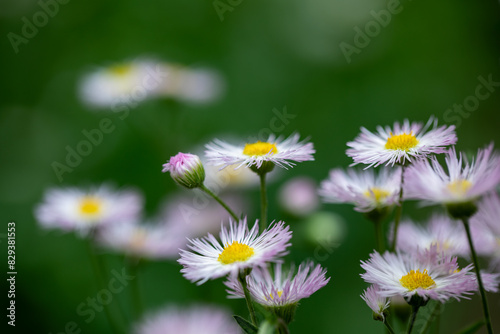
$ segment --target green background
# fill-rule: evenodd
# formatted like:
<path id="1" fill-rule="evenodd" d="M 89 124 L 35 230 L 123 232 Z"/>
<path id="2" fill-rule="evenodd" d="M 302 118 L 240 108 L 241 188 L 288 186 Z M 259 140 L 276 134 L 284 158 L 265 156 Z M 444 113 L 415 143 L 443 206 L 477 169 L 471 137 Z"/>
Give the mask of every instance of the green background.
<path id="1" fill-rule="evenodd" d="M 347 165 L 352 161 L 345 156 L 346 142 L 356 137 L 362 125 L 374 131 L 376 125 L 388 125 L 402 119 L 425 121 L 434 114 L 441 124 L 458 124 L 458 149 L 472 152 L 499 138 L 499 86 L 474 110 L 462 117 L 454 113 L 445 118 L 445 111 L 475 93 L 479 76 L 500 82 L 500 10 L 498 1 L 442 1 L 418 0 L 401 2 L 401 11 L 347 62 L 339 45 L 343 42 L 353 45 L 357 27 L 364 30 L 367 23 L 375 20 L 369 13 L 387 8 L 384 1 L 352 0 L 329 0 L 233 1 L 221 20 L 211 1 L 148 1 L 72 0 L 59 6 L 58 12 L 16 53 L 7 36 L 11 32 L 21 35 L 25 17 L 30 21 L 41 8 L 39 3 L 29 0 L 0 2 L 1 59 L 0 68 L 0 216 L 4 229 L 1 244 L 5 255 L 7 221 L 16 221 L 16 280 L 17 332 L 60 333 L 68 321 L 75 321 L 84 333 L 109 332 L 103 311 L 88 325 L 75 311 L 77 305 L 98 291 L 83 241 L 73 235 L 42 231 L 33 217 L 33 207 L 41 200 L 45 189 L 56 186 L 84 186 L 105 181 L 138 187 L 145 193 L 147 215 L 154 215 L 162 199 L 178 190 L 170 178 L 161 172 L 161 165 L 173 154 L 199 146 L 221 135 L 247 138 L 268 127 L 275 109 L 286 109 L 295 116 L 280 134 L 288 135 L 294 132 L 310 137 L 316 148 L 315 162 L 304 163 L 283 174 L 280 180 L 270 186 L 270 218 L 284 218 L 274 201 L 281 183 L 294 176 L 307 175 L 318 182 L 326 178 L 330 168 Z M 204 107 L 161 100 L 147 101 L 131 111 L 130 116 L 122 120 L 108 110 L 90 111 L 80 102 L 76 93 L 79 78 L 93 68 L 136 58 L 145 55 L 192 66 L 208 66 L 220 71 L 226 82 L 226 94 L 217 102 Z M 332 278 L 327 286 L 302 303 L 290 329 L 294 333 L 383 333 L 382 325 L 371 320 L 371 313 L 359 296 L 366 285 L 360 277 L 359 261 L 367 258 L 374 245 L 373 227 L 347 205 L 324 205 L 323 209 L 341 214 L 347 224 L 348 232 L 342 244 L 326 259 L 320 261 Z M 221 280 L 211 281 L 198 288 L 179 274 L 180 266 L 171 260 L 145 265 L 140 282 L 148 309 L 154 309 L 167 303 L 187 304 L 199 300 L 227 305 L 239 314 L 247 314 L 242 300 L 227 300 Z M 82 130 L 95 128 L 104 117 L 110 118 L 116 126 L 81 164 L 59 182 L 51 166 L 54 161 L 64 162 L 67 145 L 74 147 L 83 137 Z M 451 333 L 481 317 L 479 297 L 472 300 L 447 304 L 441 320 L 441 333 Z M 287 260 L 298 262 L 312 256 L 314 246 L 301 245 L 293 248 Z M 500 301 L 498 295 L 489 295 L 495 326 L 500 331 Z M 291 221 L 297 244 L 301 244 L 301 221 Z M 412 202 L 405 211 L 426 218 L 430 211 L 416 209 Z M 116 298 L 128 309 L 128 293 L 120 293 Z M 120 268 L 121 258 L 107 254 L 112 266 Z M 251 199 L 258 200 L 257 191 L 250 190 Z M 256 211 L 247 213 L 252 220 L 258 217 Z M 6 281 L 2 280 L 1 291 L 7 291 Z"/>

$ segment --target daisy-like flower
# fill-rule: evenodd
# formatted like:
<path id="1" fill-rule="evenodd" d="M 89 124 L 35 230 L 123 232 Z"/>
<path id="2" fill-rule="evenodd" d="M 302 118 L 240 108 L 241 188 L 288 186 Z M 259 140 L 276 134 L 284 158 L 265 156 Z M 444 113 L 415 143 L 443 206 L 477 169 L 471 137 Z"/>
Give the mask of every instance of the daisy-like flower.
<path id="1" fill-rule="evenodd" d="M 353 169 L 348 169 L 347 172 L 341 169 L 334 169 L 330 171 L 329 179 L 322 182 L 319 191 L 320 196 L 322 197 L 324 202 L 335 203 L 351 203 L 355 205 L 355 211 L 368 212 L 378 208 L 388 207 L 398 203 L 401 180 L 401 168 L 393 169 L 388 169 L 384 168 L 377 174 L 372 170 L 357 171 Z"/>
<path id="2" fill-rule="evenodd" d="M 428 156 L 435 153 L 444 153 L 447 146 L 455 144 L 457 140 L 455 132 L 455 126 L 437 126 L 437 119 L 431 117 L 425 126 L 421 123 L 414 122 L 410 123 L 407 119 L 402 124 L 395 122 L 393 128 L 377 126 L 378 133 L 373 133 L 362 126 L 361 133 L 354 141 L 346 143 L 350 148 L 346 150 L 346 154 L 354 160 L 353 166 L 360 163 L 369 165 L 366 168 L 382 164 L 394 166 L 395 163 L 403 165 Z"/>
<path id="3" fill-rule="evenodd" d="M 268 262 L 278 262 L 280 257 L 288 253 L 286 249 L 290 244 L 292 233 L 288 227 L 282 221 L 272 224 L 259 235 L 259 229 L 257 221 L 249 231 L 246 218 L 238 222 L 230 221 L 228 228 L 222 226 L 220 234 L 221 243 L 212 234 L 200 239 L 190 239 L 188 245 L 189 250 L 181 250 L 178 262 L 184 266 L 181 270 L 185 278 L 200 285 L 210 279 L 215 279 L 230 274 L 236 275 L 242 270 L 248 268 L 262 267 Z"/>
<path id="4" fill-rule="evenodd" d="M 134 334 L 197 334 L 201 333 L 208 334 L 241 334 L 241 331 L 227 310 L 211 305 L 196 305 L 188 308 L 180 308 L 171 306 L 147 316 L 139 323 L 135 325 Z"/>
<path id="5" fill-rule="evenodd" d="M 469 247 L 467 239 L 463 229 L 456 227 L 456 223 L 449 216 L 442 214 L 434 214 L 425 226 L 418 225 L 410 220 L 404 220 L 399 227 L 398 231 L 397 244 L 396 246 L 398 250 L 408 253 L 413 253 L 419 250 L 428 249 L 434 246 L 441 252 L 454 256 L 469 256 Z"/>
<path id="6" fill-rule="evenodd" d="M 410 254 L 402 253 L 392 253 L 386 252 L 382 255 L 377 252 L 372 253 L 368 262 L 361 261 L 361 267 L 367 272 L 361 275 L 366 282 L 379 285 L 379 295 L 386 297 L 390 297 L 398 295 L 403 296 L 410 304 L 415 296 L 417 300 L 426 300 L 432 299 L 444 302 L 451 298 L 459 299 L 465 298 L 476 290 L 474 283 L 475 278 L 471 271 L 473 265 L 469 265 L 464 268 L 459 268 L 456 257 L 446 256 L 437 252 L 437 248 L 435 246 L 430 249 L 417 253 Z"/>
<path id="7" fill-rule="evenodd" d="M 97 241 L 101 246 L 139 258 L 160 259 L 164 258 L 173 259 L 178 257 L 178 248 L 185 246 L 185 235 L 182 235 L 175 230 L 163 224 L 140 224 L 136 222 L 124 222 L 102 228 L 97 235 Z"/>
<path id="8" fill-rule="evenodd" d="M 292 320 L 296 308 L 300 300 L 308 297 L 328 283 L 330 279 L 325 277 L 327 271 L 319 265 L 314 266 L 313 262 L 303 262 L 299 267 L 295 277 L 293 267 L 287 271 L 283 270 L 280 262 L 274 266 L 274 275 L 271 274 L 269 266 L 261 268 L 254 268 L 251 273 L 246 278 L 249 292 L 254 300 L 274 312 L 288 323 Z M 245 298 L 243 289 L 237 277 L 231 276 L 225 283 L 228 288 L 229 298 Z"/>
<path id="9" fill-rule="evenodd" d="M 444 170 L 435 157 L 414 164 L 407 169 L 405 188 L 407 198 L 419 199 L 424 201 L 424 204 L 445 204 L 449 209 L 454 206 L 458 206 L 462 207 L 466 204 L 473 204 L 479 197 L 495 189 L 500 182 L 500 158 L 497 154 L 493 152 L 493 144 L 491 144 L 483 150 L 479 149 L 476 160 L 470 163 L 462 157 L 461 153 L 457 156 L 455 149 L 450 149 L 446 157 L 446 162 L 448 173 Z M 471 211 L 475 211 L 475 207 Z"/>
<path id="10" fill-rule="evenodd" d="M 43 202 L 35 208 L 35 216 L 43 228 L 58 228 L 67 231 L 76 231 L 82 235 L 86 234 L 91 230 L 109 224 L 138 220 L 142 210 L 143 204 L 142 196 L 137 192 L 133 190 L 115 190 L 106 184 L 86 190 L 75 188 L 51 189 L 46 192 Z"/>
<path id="11" fill-rule="evenodd" d="M 390 307 L 390 302 L 389 298 L 379 295 L 379 287 L 375 284 L 367 288 L 360 297 L 363 299 L 373 312 L 373 316 L 374 320 L 376 320 L 384 322 L 387 315 L 386 310 Z"/>
<path id="12" fill-rule="evenodd" d="M 471 218 L 470 223 L 471 230 L 477 252 L 482 255 L 490 258 L 490 270 L 500 270 L 500 226 L 499 222 L 500 212 L 500 196 L 494 191 L 481 198 L 483 199 L 478 204 L 478 213 Z"/>
<path id="13" fill-rule="evenodd" d="M 176 155 L 171 157 L 167 163 L 163 165 L 163 169 L 162 172 L 170 172 L 171 176 L 174 180 L 174 181 L 180 185 L 190 189 L 202 186 L 205 179 L 205 171 L 199 156 L 188 153 L 182 153 L 180 152 Z"/>
<path id="14" fill-rule="evenodd" d="M 300 134 L 295 134 L 284 140 L 278 138 L 274 135 L 270 135 L 266 142 L 259 141 L 242 145 L 233 145 L 217 139 L 206 145 L 207 150 L 205 151 L 208 163 L 215 166 L 222 166 L 222 168 L 232 165 L 236 165 L 236 169 L 244 166 L 248 167 L 261 168 L 264 163 L 271 163 L 285 169 L 295 166 L 294 162 L 313 161 L 314 159 L 313 155 L 315 151 L 312 143 L 305 141 L 299 142 Z"/>
<path id="15" fill-rule="evenodd" d="M 316 184 L 312 179 L 303 177 L 298 177 L 289 181 L 282 186 L 279 192 L 279 201 L 281 205 L 287 213 L 290 213 L 298 217 L 304 217 L 314 212 L 319 207 L 319 203 Z"/>
<path id="16" fill-rule="evenodd" d="M 81 100 L 92 107 L 102 108 L 113 107 L 119 103 L 132 105 L 152 97 L 157 96 L 162 94 L 163 87 L 168 77 L 168 72 L 166 67 L 160 62 L 147 59 L 139 59 L 98 69 L 86 75 L 82 80 L 79 87 Z"/>

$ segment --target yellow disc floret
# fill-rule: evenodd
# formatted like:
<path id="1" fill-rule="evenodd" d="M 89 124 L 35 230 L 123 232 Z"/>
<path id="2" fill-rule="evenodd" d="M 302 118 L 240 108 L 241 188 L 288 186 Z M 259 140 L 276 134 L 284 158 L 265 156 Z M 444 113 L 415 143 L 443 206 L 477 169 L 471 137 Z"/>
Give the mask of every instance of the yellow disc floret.
<path id="1" fill-rule="evenodd" d="M 391 135 L 387 140 L 385 147 L 386 149 L 395 150 L 402 150 L 407 152 L 411 149 L 417 146 L 419 142 L 413 133 L 407 134 L 405 133 L 397 135 L 393 135 L 391 131 L 390 135 Z"/>
<path id="2" fill-rule="evenodd" d="M 243 154 L 250 156 L 258 156 L 270 154 L 272 155 L 278 153 L 278 151 L 276 145 L 272 143 L 257 141 L 256 143 L 246 144 L 243 151 Z"/>
<path id="3" fill-rule="evenodd" d="M 412 270 L 406 275 L 401 278 L 400 282 L 402 286 L 411 291 L 420 288 L 427 289 L 435 285 L 434 281 L 428 274 L 426 269 L 421 272 L 418 268 L 416 271 Z"/>
<path id="4" fill-rule="evenodd" d="M 79 209 L 81 214 L 89 216 L 99 214 L 101 210 L 101 203 L 98 198 L 87 196 L 82 199 L 80 203 Z"/>
<path id="5" fill-rule="evenodd" d="M 283 293 L 283 292 L 282 290 L 278 290 L 277 293 L 279 299 L 282 295 Z M 274 297 L 272 293 L 270 293 L 270 297 L 273 301 L 274 299 Z"/>
<path id="6" fill-rule="evenodd" d="M 231 264 L 235 262 L 243 262 L 249 259 L 254 253 L 254 249 L 245 244 L 240 243 L 235 240 L 231 245 L 227 244 L 221 254 L 219 256 L 217 260 L 223 264 Z"/>
<path id="7" fill-rule="evenodd" d="M 455 180 L 447 185 L 448 190 L 452 193 L 456 195 L 466 195 L 467 192 L 472 185 L 471 181 L 465 180 Z"/>
<path id="8" fill-rule="evenodd" d="M 375 200 L 378 203 L 385 199 L 386 197 L 390 195 L 390 192 L 387 191 L 376 187 L 372 187 L 365 191 L 364 194 L 367 198 Z"/>
<path id="9" fill-rule="evenodd" d="M 130 64 L 119 64 L 121 65 L 116 65 L 109 68 L 109 72 L 113 74 L 114 75 L 120 76 L 124 76 L 128 74 L 132 71 L 133 66 Z"/>

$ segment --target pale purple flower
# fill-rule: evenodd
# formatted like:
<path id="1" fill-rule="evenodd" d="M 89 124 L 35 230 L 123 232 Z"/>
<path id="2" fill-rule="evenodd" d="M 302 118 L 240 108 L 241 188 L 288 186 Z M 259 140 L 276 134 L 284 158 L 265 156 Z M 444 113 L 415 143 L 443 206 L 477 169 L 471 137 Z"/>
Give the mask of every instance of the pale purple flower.
<path id="1" fill-rule="evenodd" d="M 402 124 L 395 122 L 393 128 L 387 126 L 385 127 L 377 126 L 377 133 L 373 133 L 362 126 L 361 133 L 354 141 L 346 143 L 350 148 L 346 150 L 346 154 L 354 160 L 353 166 L 360 163 L 369 165 L 365 168 L 374 167 L 382 164 L 389 165 L 410 163 L 432 154 L 445 152 L 447 146 L 455 144 L 457 140 L 455 133 L 455 126 L 437 126 L 437 119 L 431 117 L 425 126 L 421 123 L 414 122 L 410 123 L 406 118 Z"/>
<path id="2" fill-rule="evenodd" d="M 157 259 L 178 259 L 179 248 L 185 246 L 185 235 L 180 234 L 179 232 L 163 224 L 155 223 L 140 224 L 137 222 L 125 222 L 105 227 L 100 230 L 97 236 L 97 242 L 103 247 L 127 254 L 127 255 L 140 258 Z"/>
<path id="3" fill-rule="evenodd" d="M 182 153 L 180 152 L 176 155 L 171 157 L 164 166 L 162 172 L 170 172 L 171 176 L 177 183 L 190 189 L 202 186 L 205 179 L 205 171 L 199 156 L 188 153 Z"/>
<path id="4" fill-rule="evenodd" d="M 315 184 L 313 180 L 305 177 L 297 177 L 289 181 L 282 186 L 279 192 L 279 201 L 281 205 L 287 212 L 297 216 L 302 217 L 312 213 L 318 208 L 319 202 Z"/>
<path id="5" fill-rule="evenodd" d="M 49 189 L 45 194 L 43 202 L 37 205 L 35 209 L 35 217 L 43 228 L 54 228 L 61 229 L 65 231 L 76 231 L 81 235 L 86 235 L 90 230 L 111 224 L 138 220 L 142 212 L 143 204 L 142 194 L 132 189 L 115 190 L 112 186 L 105 185 L 95 186 L 86 190 L 74 187 Z"/>
<path id="6" fill-rule="evenodd" d="M 385 321 L 386 311 L 390 307 L 390 302 L 389 298 L 380 295 L 378 285 L 373 284 L 364 291 L 361 297 L 366 303 L 376 316 L 382 320 L 380 321 Z"/>
<path id="7" fill-rule="evenodd" d="M 403 220 L 398 229 L 397 245 L 396 246 L 398 250 L 408 253 L 413 253 L 419 250 L 428 249 L 434 246 L 437 247 L 437 250 L 453 256 L 469 256 L 469 245 L 463 228 L 458 228 L 457 224 L 449 216 L 442 214 L 435 214 L 429 220 L 425 226 L 417 224 L 410 220 Z"/>
<path id="8" fill-rule="evenodd" d="M 240 334 L 242 333 L 231 315 L 226 309 L 211 305 L 196 305 L 188 308 L 182 308 L 171 306 L 154 313 L 148 315 L 134 326 L 134 334 L 234 334 Z"/>
<path id="9" fill-rule="evenodd" d="M 372 253 L 368 262 L 361 261 L 361 266 L 366 272 L 360 276 L 367 282 L 378 285 L 380 289 L 379 294 L 386 297 L 391 297 L 397 295 L 403 296 L 408 301 L 416 294 L 425 300 L 432 299 L 444 302 L 451 298 L 457 299 L 466 298 L 476 290 L 473 282 L 475 278 L 471 271 L 473 265 L 469 265 L 464 268 L 459 268 L 456 257 L 447 256 L 437 252 L 436 246 L 430 249 L 417 253 L 392 253 L 386 252 L 382 255 L 377 252 Z"/>
<path id="10" fill-rule="evenodd" d="M 238 169 L 243 166 L 260 168 L 264 162 L 270 162 L 282 168 L 294 167 L 295 163 L 293 162 L 314 161 L 313 155 L 315 151 L 312 144 L 306 140 L 299 142 L 300 134 L 294 134 L 286 139 L 278 138 L 274 135 L 270 135 L 265 142 L 257 141 L 257 142 L 238 145 L 233 145 L 217 139 L 206 145 L 207 150 L 205 152 L 209 164 L 216 166 L 222 166 L 221 169 L 232 165 L 238 165 L 234 168 Z"/>
<path id="11" fill-rule="evenodd" d="M 259 229 L 257 221 L 249 231 L 246 218 L 238 222 L 230 221 L 229 228 L 222 226 L 220 234 L 220 242 L 211 234 L 203 238 L 189 239 L 188 250 L 181 250 L 178 262 L 184 266 L 181 270 L 185 278 L 200 285 L 210 279 L 222 277 L 228 274 L 236 274 L 243 269 L 263 266 L 268 262 L 279 262 L 278 258 L 288 253 L 286 249 L 290 244 L 292 233 L 289 228 L 281 221 L 272 224 L 259 235 Z"/>
<path id="12" fill-rule="evenodd" d="M 461 152 L 458 156 L 454 148 L 450 149 L 446 157 L 447 173 L 434 156 L 429 160 L 419 161 L 408 168 L 405 174 L 405 197 L 409 198 L 422 200 L 426 204 L 431 204 L 442 203 L 446 204 L 461 203 L 473 201 L 490 191 L 494 190 L 500 182 L 500 158 L 497 154 L 493 152 L 493 144 L 490 144 L 487 148 L 478 150 L 477 158 L 470 163 L 462 157 Z"/>
<path id="13" fill-rule="evenodd" d="M 500 270 L 500 198 L 496 191 L 493 191 L 484 196 L 478 204 L 478 213 L 472 217 L 470 221 L 470 225 L 475 247 L 478 254 L 489 257 L 490 259 L 490 268 L 493 270 Z"/>
<path id="14" fill-rule="evenodd" d="M 262 305 L 269 307 L 279 307 L 297 303 L 302 299 L 307 298 L 324 286 L 329 282 L 330 278 L 326 278 L 326 270 L 322 268 L 319 264 L 315 266 L 312 262 L 303 262 L 299 267 L 295 276 L 293 267 L 288 270 L 283 270 L 280 262 L 274 266 L 274 274 L 272 274 L 269 267 L 254 268 L 251 273 L 246 277 L 248 288 L 253 300 Z M 244 293 L 241 285 L 236 276 L 230 276 L 225 284 L 228 288 L 229 298 L 244 298 Z"/>
<path id="15" fill-rule="evenodd" d="M 377 174 L 372 170 L 361 170 L 349 169 L 346 171 L 337 168 L 330 171 L 329 178 L 321 183 L 319 193 L 324 202 L 335 203 L 350 203 L 355 205 L 355 211 L 368 212 L 378 208 L 391 206 L 398 203 L 401 180 L 401 168 L 389 169 L 384 168 Z"/>

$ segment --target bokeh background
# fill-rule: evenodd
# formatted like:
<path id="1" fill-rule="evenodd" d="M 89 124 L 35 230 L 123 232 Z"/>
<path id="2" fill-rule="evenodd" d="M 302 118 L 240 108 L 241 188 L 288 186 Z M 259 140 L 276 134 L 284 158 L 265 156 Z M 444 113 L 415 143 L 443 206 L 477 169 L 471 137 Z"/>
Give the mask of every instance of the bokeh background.
<path id="1" fill-rule="evenodd" d="M 8 220 L 17 222 L 16 333 L 60 333 L 68 321 L 75 321 L 84 333 L 109 333 L 103 311 L 88 325 L 75 311 L 77 305 L 98 291 L 83 241 L 74 235 L 41 230 L 32 211 L 48 187 L 81 186 L 109 181 L 119 186 L 133 186 L 144 192 L 147 215 L 154 215 L 165 198 L 180 190 L 160 168 L 170 155 L 196 148 L 217 137 L 247 138 L 270 126 L 274 109 L 285 109 L 294 116 L 279 135 L 297 132 L 312 139 L 317 150 L 315 162 L 303 163 L 281 175 L 269 187 L 271 219 L 288 218 L 275 202 L 281 184 L 295 176 L 307 176 L 319 183 L 332 167 L 348 166 L 350 159 L 345 156 L 346 142 L 354 139 L 362 125 L 370 129 L 405 119 L 425 121 L 433 114 L 441 124 L 458 125 L 458 149 L 472 151 L 500 138 L 500 9 L 498 1 L 401 1 L 398 14 L 348 60 L 340 48 L 341 42 L 355 46 L 356 28 L 363 29 L 374 19 L 373 13 L 387 8 L 387 1 L 345 0 L 218 1 L 232 9 L 220 14 L 211 1 L 153 0 L 149 1 L 71 0 L 59 5 L 59 10 L 27 43 L 19 44 L 17 54 L 8 37 L 9 32 L 21 35 L 25 16 L 29 21 L 43 7 L 35 0 L 1 0 L 0 5 L 1 54 L 0 127 L 0 215 L 4 231 L 0 231 L 2 252 L 6 253 L 5 235 Z M 224 95 L 212 104 L 196 105 L 157 98 L 140 104 L 123 121 L 107 109 L 91 110 L 78 99 L 77 89 L 80 78 L 90 70 L 145 55 L 186 65 L 209 67 L 220 72 L 227 86 Z M 302 303 L 290 331 L 298 333 L 382 333 L 382 325 L 371 320 L 371 312 L 359 296 L 366 285 L 361 279 L 359 261 L 367 258 L 374 246 L 373 227 L 348 205 L 323 205 L 321 210 L 335 213 L 345 221 L 346 235 L 328 256 L 314 259 L 326 267 L 332 279 L 327 286 Z M 139 278 L 146 306 L 152 310 L 169 303 L 187 305 L 199 301 L 221 304 L 246 316 L 244 301 L 227 299 L 221 279 L 197 287 L 183 278 L 175 261 L 148 262 Z M 65 160 L 67 144 L 73 147 L 84 138 L 81 130 L 95 128 L 103 117 L 111 118 L 116 128 L 60 183 L 50 164 Z M 482 316 L 478 296 L 471 301 L 447 303 L 441 319 L 441 333 L 453 333 Z M 290 219 L 296 245 L 286 260 L 298 262 L 313 257 L 317 245 L 306 242 L 307 219 Z M 467 112 L 446 111 L 474 95 L 481 77 L 494 80 L 489 97 Z M 489 295 L 495 327 L 500 331 L 500 297 Z M 423 219 L 431 213 L 410 204 L 403 211 Z M 115 296 L 125 309 L 131 308 L 127 292 Z M 104 254 L 115 268 L 120 268 L 121 256 Z M 258 189 L 245 190 L 257 209 Z M 258 209 L 247 212 L 251 220 L 258 217 Z M 0 283 L 2 291 L 8 291 L 5 278 Z"/>

